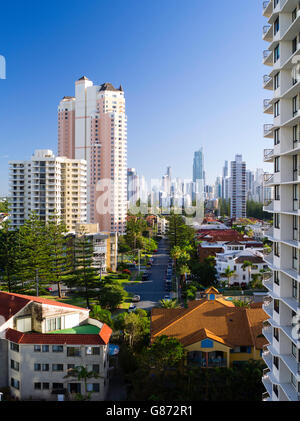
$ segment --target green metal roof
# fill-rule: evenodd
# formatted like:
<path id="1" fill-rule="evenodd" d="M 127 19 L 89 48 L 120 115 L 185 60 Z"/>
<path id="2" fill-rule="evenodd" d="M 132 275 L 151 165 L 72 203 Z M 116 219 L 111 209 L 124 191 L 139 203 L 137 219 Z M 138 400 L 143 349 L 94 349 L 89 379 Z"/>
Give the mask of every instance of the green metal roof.
<path id="1" fill-rule="evenodd" d="M 93 325 L 88 324 L 84 325 L 78 326 L 71 328 L 65 329 L 48 332 L 48 333 L 53 334 L 99 334 L 100 329 Z"/>

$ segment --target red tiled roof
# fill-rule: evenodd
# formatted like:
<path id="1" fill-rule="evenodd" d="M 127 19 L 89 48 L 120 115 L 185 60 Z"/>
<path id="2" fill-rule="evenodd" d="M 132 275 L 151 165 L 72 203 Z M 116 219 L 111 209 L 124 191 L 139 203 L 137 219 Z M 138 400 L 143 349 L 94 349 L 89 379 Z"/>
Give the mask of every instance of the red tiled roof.
<path id="1" fill-rule="evenodd" d="M 0 294 L 0 314 L 5 320 L 6 321 L 19 312 L 29 301 L 25 298 L 21 296 L 18 295 L 5 293 L 1 291 Z"/>
<path id="2" fill-rule="evenodd" d="M 24 306 L 30 302 L 35 302 L 48 305 L 67 308 L 73 308 L 79 310 L 83 310 L 88 311 L 87 309 L 72 305 L 59 302 L 55 300 L 50 299 L 46 299 L 39 297 L 25 295 L 5 292 L 6 291 L 0 291 L 0 314 L 7 320 L 21 310 Z"/>
<path id="3" fill-rule="evenodd" d="M 109 341 L 112 331 L 108 326 L 104 324 L 99 334 L 53 334 L 31 333 L 24 333 L 17 331 L 13 329 L 8 329 L 6 332 L 6 339 L 19 344 L 38 344 L 61 345 L 69 344 L 72 345 L 106 345 Z"/>
<path id="4" fill-rule="evenodd" d="M 236 241 L 245 241 L 245 237 L 235 230 L 228 229 L 226 230 L 219 229 L 217 230 L 204 230 L 200 229 L 197 236 L 199 241 L 200 240 L 204 240 L 208 242 L 225 241 L 223 242 Z"/>

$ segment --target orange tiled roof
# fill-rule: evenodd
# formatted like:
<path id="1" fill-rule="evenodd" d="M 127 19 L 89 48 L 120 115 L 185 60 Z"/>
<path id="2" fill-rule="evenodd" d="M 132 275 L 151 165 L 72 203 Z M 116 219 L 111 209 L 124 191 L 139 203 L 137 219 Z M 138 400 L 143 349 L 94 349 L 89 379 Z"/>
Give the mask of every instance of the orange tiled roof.
<path id="1" fill-rule="evenodd" d="M 226 345 L 231 348 L 237 346 L 254 346 L 259 350 L 267 342 L 265 338 L 258 336 L 261 334 L 263 321 L 267 320 L 267 315 L 262 308 L 255 308 L 251 309 L 235 307 L 233 303 L 229 302 L 222 298 L 211 301 L 205 299 L 190 302 L 187 308 L 173 309 L 153 308 L 151 315 L 151 342 L 158 336 L 164 335 L 175 337 L 185 346 L 189 345 L 202 340 L 208 337 Z"/>

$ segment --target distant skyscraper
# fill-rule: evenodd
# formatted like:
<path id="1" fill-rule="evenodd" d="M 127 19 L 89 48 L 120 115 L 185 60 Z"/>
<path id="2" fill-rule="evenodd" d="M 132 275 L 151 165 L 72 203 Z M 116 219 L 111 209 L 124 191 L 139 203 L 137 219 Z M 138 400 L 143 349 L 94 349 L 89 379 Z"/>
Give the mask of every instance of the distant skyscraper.
<path id="1" fill-rule="evenodd" d="M 248 170 L 246 172 L 246 194 L 247 200 L 253 200 L 254 196 L 254 174 L 252 171 Z"/>
<path id="2" fill-rule="evenodd" d="M 99 223 L 100 230 L 124 233 L 125 229 L 127 210 L 127 118 L 125 112 L 125 99 L 122 87 L 114 88 L 112 84 L 106 83 L 99 86 L 93 84 L 93 82 L 84 76 L 75 82 L 75 97 L 64 97 L 59 104 L 58 111 L 58 155 L 70 158 L 83 159 L 87 160 L 87 202 L 88 222 Z M 104 206 L 107 204 L 108 209 L 105 213 Z"/>
<path id="3" fill-rule="evenodd" d="M 242 161 L 242 155 L 235 155 L 235 161 L 231 161 L 231 191 L 230 195 L 231 203 L 231 217 L 234 218 L 246 217 L 246 163 Z"/>
<path id="4" fill-rule="evenodd" d="M 198 180 L 203 180 L 203 184 L 204 182 L 205 177 L 204 170 L 204 163 L 203 148 L 200 148 L 200 150 L 195 152 L 194 154 L 193 169 L 193 181 L 195 182 Z"/>
<path id="5" fill-rule="evenodd" d="M 221 177 L 217 177 L 216 180 L 215 184 L 215 188 L 214 195 L 216 199 L 219 199 L 222 195 L 222 181 Z"/>
<path id="6" fill-rule="evenodd" d="M 223 168 L 222 175 L 222 198 L 225 199 L 226 193 L 225 191 L 226 187 L 225 185 L 226 181 L 225 181 L 228 176 L 228 161 L 225 161 L 225 164 Z"/>
<path id="7" fill-rule="evenodd" d="M 135 168 L 128 168 L 127 173 L 127 199 L 129 203 L 135 205 L 136 203 L 140 198 L 140 194 L 139 190 L 140 186 L 139 180 L 140 181 L 136 171 Z"/>

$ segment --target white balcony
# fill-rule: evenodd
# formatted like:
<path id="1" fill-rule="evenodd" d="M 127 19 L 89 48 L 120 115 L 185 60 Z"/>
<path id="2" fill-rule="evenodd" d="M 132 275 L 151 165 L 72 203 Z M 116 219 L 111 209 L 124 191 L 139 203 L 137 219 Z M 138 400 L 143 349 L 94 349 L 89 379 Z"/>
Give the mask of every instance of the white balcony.
<path id="1" fill-rule="evenodd" d="M 263 34 L 262 36 L 264 41 L 271 42 L 272 42 L 273 38 L 273 30 L 272 25 L 267 25 L 263 26 Z"/>
<path id="2" fill-rule="evenodd" d="M 274 149 L 264 149 L 264 162 L 273 162 L 274 158 Z"/>
<path id="3" fill-rule="evenodd" d="M 263 110 L 265 114 L 273 114 L 274 110 L 273 112 L 273 105 L 272 100 L 268 99 L 264 99 L 263 104 Z"/>
<path id="4" fill-rule="evenodd" d="M 280 383 L 280 386 L 282 390 L 286 396 L 289 401 L 299 401 L 300 399 L 300 395 L 296 390 L 292 383 Z"/>
<path id="5" fill-rule="evenodd" d="M 264 311 L 267 313 L 270 318 L 273 318 L 273 301 L 269 302 L 271 303 L 264 302 L 263 307 Z M 264 328 L 263 330 L 263 334 L 265 335 Z"/>
<path id="6" fill-rule="evenodd" d="M 268 325 L 264 325 L 262 331 L 263 334 L 269 343 L 270 344 L 272 344 L 272 334 L 273 336 L 272 326 Z"/>
<path id="7" fill-rule="evenodd" d="M 265 65 L 272 66 L 273 64 L 273 51 L 268 50 L 264 50 L 263 53 L 263 64 Z"/>
<path id="8" fill-rule="evenodd" d="M 273 213 L 274 211 L 274 200 L 270 199 L 266 199 L 264 202 L 264 206 L 263 209 L 266 213 L 267 212 Z"/>
<path id="9" fill-rule="evenodd" d="M 274 125 L 272 124 L 265 124 L 263 129 L 264 137 L 267 138 L 273 138 L 273 131 Z"/>
<path id="10" fill-rule="evenodd" d="M 263 16 L 267 17 L 268 18 L 272 15 L 273 7 L 272 0 L 266 0 L 268 1 L 263 1 Z"/>

